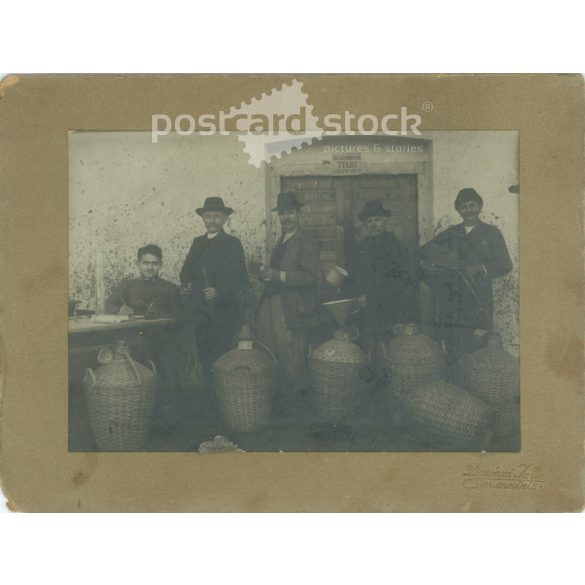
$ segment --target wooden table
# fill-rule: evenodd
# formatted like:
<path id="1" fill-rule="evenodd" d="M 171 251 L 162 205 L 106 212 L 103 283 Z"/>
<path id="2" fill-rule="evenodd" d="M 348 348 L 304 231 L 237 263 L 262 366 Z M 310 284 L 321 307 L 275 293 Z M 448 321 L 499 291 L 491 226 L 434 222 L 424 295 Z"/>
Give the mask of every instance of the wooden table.
<path id="1" fill-rule="evenodd" d="M 98 352 L 102 347 L 114 344 L 119 340 L 124 340 L 133 348 L 141 347 L 144 342 L 144 337 L 147 332 L 153 333 L 157 330 L 168 330 L 176 326 L 176 321 L 170 318 L 148 319 L 130 319 L 121 323 L 109 324 L 92 322 L 88 317 L 75 317 L 69 319 L 69 356 L 83 355 L 93 351 Z"/>
<path id="2" fill-rule="evenodd" d="M 159 318 L 155 319 L 137 318 L 130 319 L 117 323 L 100 323 L 94 322 L 88 317 L 69 317 L 69 326 L 70 342 L 72 334 L 75 336 L 80 333 L 111 331 L 129 331 L 142 330 L 159 327 L 167 327 L 175 325 L 175 320 L 170 318 Z"/>

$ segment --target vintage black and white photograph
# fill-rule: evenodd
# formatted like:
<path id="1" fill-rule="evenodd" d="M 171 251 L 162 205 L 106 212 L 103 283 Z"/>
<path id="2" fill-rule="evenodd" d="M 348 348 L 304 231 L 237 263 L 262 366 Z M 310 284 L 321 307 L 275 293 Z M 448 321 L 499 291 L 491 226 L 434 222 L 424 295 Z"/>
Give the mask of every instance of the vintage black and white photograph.
<path id="1" fill-rule="evenodd" d="M 69 131 L 69 451 L 257 452 L 486 451 L 507 452 L 520 450 L 519 315 L 519 133 L 511 131 L 431 131 L 416 136 L 352 135 L 321 136 L 294 149 L 266 147 L 268 159 L 253 165 L 236 132 L 180 134 L 172 131 L 154 141 L 147 131 Z"/>

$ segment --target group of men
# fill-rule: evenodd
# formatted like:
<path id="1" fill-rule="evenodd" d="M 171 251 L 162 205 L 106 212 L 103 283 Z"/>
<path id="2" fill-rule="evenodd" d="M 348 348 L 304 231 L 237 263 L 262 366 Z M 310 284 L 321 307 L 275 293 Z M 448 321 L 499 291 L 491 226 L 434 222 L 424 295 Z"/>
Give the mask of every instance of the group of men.
<path id="1" fill-rule="evenodd" d="M 342 294 L 357 298 L 361 308 L 360 343 L 370 348 L 391 331 L 394 325 L 418 320 L 418 280 L 422 279 L 433 289 L 435 335 L 444 345 L 449 361 L 453 362 L 463 353 L 479 347 L 493 320 L 492 281 L 510 271 L 513 265 L 499 229 L 480 220 L 483 200 L 473 188 L 460 190 L 455 201 L 455 208 L 463 221 L 441 233 L 413 255 L 388 227 L 390 212 L 378 201 L 368 201 L 359 215 L 365 237 L 346 254 L 348 278 Z M 233 212 L 220 197 L 209 197 L 196 212 L 202 218 L 206 233 L 194 239 L 180 274 L 181 289 L 158 276 L 162 263 L 162 252 L 157 246 L 149 245 L 137 251 L 140 278 L 122 282 L 109 298 L 110 311 L 115 312 L 126 305 L 136 313 L 153 312 L 159 316 L 181 317 L 193 326 L 200 360 L 208 377 L 215 360 L 230 349 L 242 323 L 242 295 L 249 280 L 241 241 L 223 230 L 226 221 Z M 258 274 L 263 290 L 255 315 L 255 335 L 276 357 L 280 370 L 280 404 L 303 394 L 308 388 L 306 361 L 308 335 L 319 326 L 322 313 L 319 309 L 320 245 L 313 235 L 301 226 L 302 205 L 293 191 L 278 194 L 276 210 L 283 231 L 275 245 L 268 265 L 260 267 Z"/>

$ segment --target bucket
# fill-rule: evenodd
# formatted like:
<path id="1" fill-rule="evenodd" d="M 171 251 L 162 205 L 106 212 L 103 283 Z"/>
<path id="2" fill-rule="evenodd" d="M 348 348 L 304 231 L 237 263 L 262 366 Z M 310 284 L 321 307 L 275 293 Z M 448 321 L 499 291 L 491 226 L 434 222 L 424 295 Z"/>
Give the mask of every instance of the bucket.
<path id="1" fill-rule="evenodd" d="M 345 280 L 348 276 L 348 272 L 343 268 L 333 264 L 328 271 L 325 278 L 326 282 L 335 288 L 340 288 Z"/>

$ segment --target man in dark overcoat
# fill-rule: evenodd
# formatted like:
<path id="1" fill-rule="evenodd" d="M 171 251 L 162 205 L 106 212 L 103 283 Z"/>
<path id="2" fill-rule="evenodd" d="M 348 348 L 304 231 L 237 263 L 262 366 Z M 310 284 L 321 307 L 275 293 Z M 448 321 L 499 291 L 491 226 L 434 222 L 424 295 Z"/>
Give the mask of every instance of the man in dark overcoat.
<path id="1" fill-rule="evenodd" d="M 364 208 L 358 216 L 364 228 L 365 237 L 353 252 L 348 254 L 348 276 L 346 292 L 348 296 L 357 297 L 362 310 L 360 322 L 360 342 L 366 351 L 370 349 L 387 334 L 391 336 L 392 327 L 397 324 L 415 320 L 417 316 L 417 298 L 413 260 L 405 244 L 397 238 L 395 234 L 388 230 L 387 219 L 391 214 L 378 199 L 365 202 Z"/>
<path id="2" fill-rule="evenodd" d="M 513 266 L 504 238 L 497 227 L 483 222 L 479 217 L 483 207 L 483 199 L 473 188 L 464 188 L 458 194 L 455 201 L 455 208 L 463 221 L 439 234 L 420 250 L 420 262 L 423 278 L 433 289 L 435 322 L 438 338 L 444 342 L 449 363 L 455 363 L 463 353 L 471 352 L 481 347 L 486 333 L 492 329 L 494 307 L 492 281 L 509 273 Z"/>
<path id="3" fill-rule="evenodd" d="M 205 200 L 203 207 L 196 210 L 206 226 L 206 233 L 194 239 L 180 274 L 180 280 L 185 301 L 185 318 L 193 325 L 197 341 L 197 347 L 200 359 L 205 371 L 209 373 L 214 362 L 222 355 L 231 349 L 231 345 L 241 326 L 241 294 L 247 284 L 247 272 L 243 248 L 239 239 L 226 233 L 223 228 L 228 216 L 233 213 L 233 209 L 226 207 L 221 197 L 210 197 Z"/>

